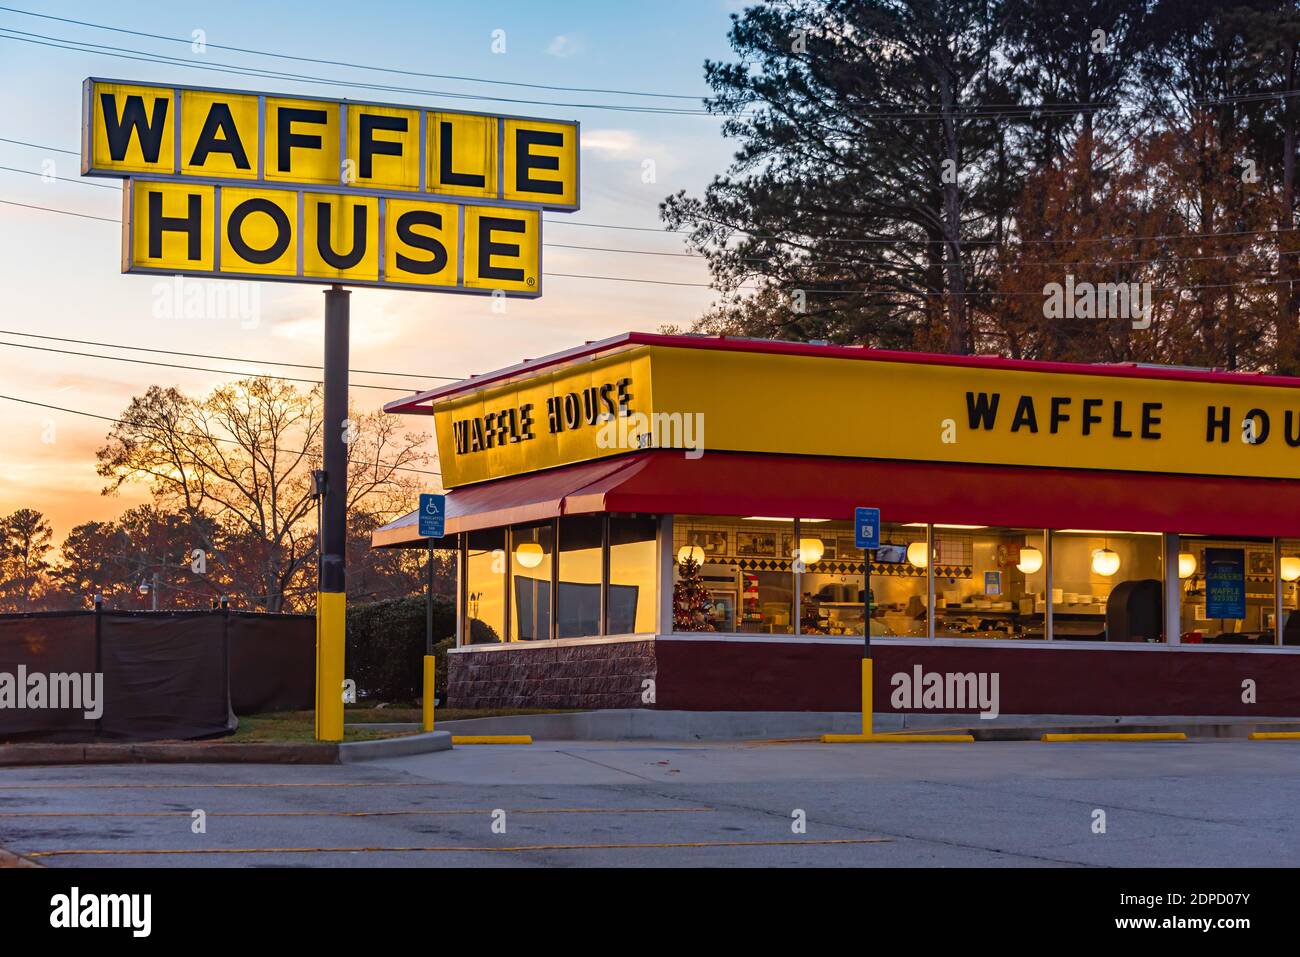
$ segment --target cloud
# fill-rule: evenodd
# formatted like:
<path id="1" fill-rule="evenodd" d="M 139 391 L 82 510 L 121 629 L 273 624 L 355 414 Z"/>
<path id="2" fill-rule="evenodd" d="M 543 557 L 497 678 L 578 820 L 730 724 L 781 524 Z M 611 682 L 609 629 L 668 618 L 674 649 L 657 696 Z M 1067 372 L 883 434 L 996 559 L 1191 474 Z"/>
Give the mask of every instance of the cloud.
<path id="1" fill-rule="evenodd" d="M 572 35 L 563 34 L 555 36 L 550 42 L 546 52 L 553 57 L 566 58 L 576 55 L 584 50 L 585 46 L 581 38 Z"/>
<path id="2" fill-rule="evenodd" d="M 646 148 L 637 133 L 629 130 L 617 129 L 598 129 L 583 132 L 581 140 L 582 148 L 612 158 L 634 155 L 645 155 Z"/>

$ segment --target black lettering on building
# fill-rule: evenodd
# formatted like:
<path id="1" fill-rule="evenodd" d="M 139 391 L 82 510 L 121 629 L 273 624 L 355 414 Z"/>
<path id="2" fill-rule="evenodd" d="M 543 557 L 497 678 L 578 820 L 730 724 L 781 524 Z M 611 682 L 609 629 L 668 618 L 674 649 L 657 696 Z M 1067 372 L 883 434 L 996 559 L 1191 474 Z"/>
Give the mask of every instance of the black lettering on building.
<path id="1" fill-rule="evenodd" d="M 1133 434 L 1131 430 L 1126 430 L 1122 427 L 1123 413 L 1123 404 L 1122 400 L 1115 400 L 1113 407 L 1113 421 L 1112 436 L 1118 438 L 1130 438 Z"/>
<path id="2" fill-rule="evenodd" d="M 1086 436 L 1091 434 L 1092 425 L 1099 424 L 1103 421 L 1102 416 L 1095 414 L 1093 410 L 1100 407 L 1104 401 L 1100 399 L 1084 399 L 1082 402 L 1083 411 L 1082 424 L 1082 434 Z"/>
<path id="3" fill-rule="evenodd" d="M 1141 425 L 1141 438 L 1156 440 L 1160 439 L 1161 435 L 1154 427 L 1161 425 L 1161 418 L 1154 414 L 1162 409 L 1163 404 L 1159 402 L 1144 402 L 1142 406 Z"/>
<path id="4" fill-rule="evenodd" d="M 1032 433 L 1038 433 L 1036 413 L 1032 397 L 1028 395 L 1022 395 L 1019 400 L 1011 428 L 1012 433 L 1017 432 L 1026 427 Z"/>
<path id="5" fill-rule="evenodd" d="M 1067 397 L 1052 397 L 1050 401 L 1051 406 L 1050 425 L 1050 434 L 1058 434 L 1061 424 L 1070 421 L 1070 415 L 1063 411 L 1063 407 L 1071 403 L 1071 399 Z"/>
<path id="6" fill-rule="evenodd" d="M 1000 393 L 993 393 L 991 399 L 987 393 L 979 393 L 977 398 L 975 393 L 967 392 L 966 397 L 969 425 L 971 429 L 982 428 L 990 431 L 995 425 L 998 407 L 1000 402 Z"/>
<path id="7" fill-rule="evenodd" d="M 1230 407 L 1226 406 L 1221 407 L 1222 411 L 1221 417 L 1216 415 L 1214 406 L 1208 406 L 1207 411 L 1206 442 L 1213 442 L 1216 431 L 1220 433 L 1219 442 L 1224 443 L 1229 442 L 1230 422 Z"/>

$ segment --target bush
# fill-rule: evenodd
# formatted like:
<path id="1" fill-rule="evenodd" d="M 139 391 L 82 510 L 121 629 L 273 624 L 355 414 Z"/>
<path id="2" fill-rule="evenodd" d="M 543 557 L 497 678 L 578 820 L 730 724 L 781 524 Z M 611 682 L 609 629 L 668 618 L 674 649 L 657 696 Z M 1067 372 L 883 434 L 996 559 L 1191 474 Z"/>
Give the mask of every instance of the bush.
<path id="1" fill-rule="evenodd" d="M 409 597 L 348 606 L 346 629 L 346 677 L 355 680 L 358 692 L 382 701 L 413 701 L 422 697 L 423 661 L 425 650 L 426 605 L 424 597 Z M 433 598 L 433 630 L 436 667 L 435 687 L 445 698 L 447 673 L 446 651 L 455 645 L 455 603 L 441 595 Z"/>

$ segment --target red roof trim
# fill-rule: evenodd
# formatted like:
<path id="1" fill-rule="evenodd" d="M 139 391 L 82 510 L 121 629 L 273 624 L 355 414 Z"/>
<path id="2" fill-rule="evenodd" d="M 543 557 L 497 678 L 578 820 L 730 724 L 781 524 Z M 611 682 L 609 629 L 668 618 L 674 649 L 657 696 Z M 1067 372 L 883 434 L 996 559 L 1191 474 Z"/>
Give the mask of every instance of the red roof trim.
<path id="1" fill-rule="evenodd" d="M 429 402 L 476 389 L 523 373 L 622 348 L 640 345 L 848 359 L 1079 375 L 1300 388 L 1300 378 L 1265 374 L 1194 370 L 1169 367 L 1142 367 L 1129 363 L 1111 365 L 1011 359 L 995 356 L 967 356 L 872 349 L 855 346 L 820 345 L 779 341 L 629 332 L 533 360 L 529 360 L 480 376 L 443 386 L 385 404 L 385 412 L 430 414 Z"/>

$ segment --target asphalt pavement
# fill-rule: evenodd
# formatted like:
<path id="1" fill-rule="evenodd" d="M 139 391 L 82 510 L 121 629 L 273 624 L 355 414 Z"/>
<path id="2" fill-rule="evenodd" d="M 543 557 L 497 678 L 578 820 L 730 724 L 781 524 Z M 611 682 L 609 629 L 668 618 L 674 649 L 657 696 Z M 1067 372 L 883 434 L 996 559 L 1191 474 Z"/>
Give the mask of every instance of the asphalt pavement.
<path id="1" fill-rule="evenodd" d="M 912 867 L 1300 866 L 1300 743 L 1203 740 L 1178 743 L 1091 743 L 985 742 L 963 745 L 825 745 L 808 742 L 688 743 L 548 742 L 525 746 L 483 746 L 341 766 L 137 765 L 0 769 L 0 846 L 50 867 L 719 866 Z"/>

